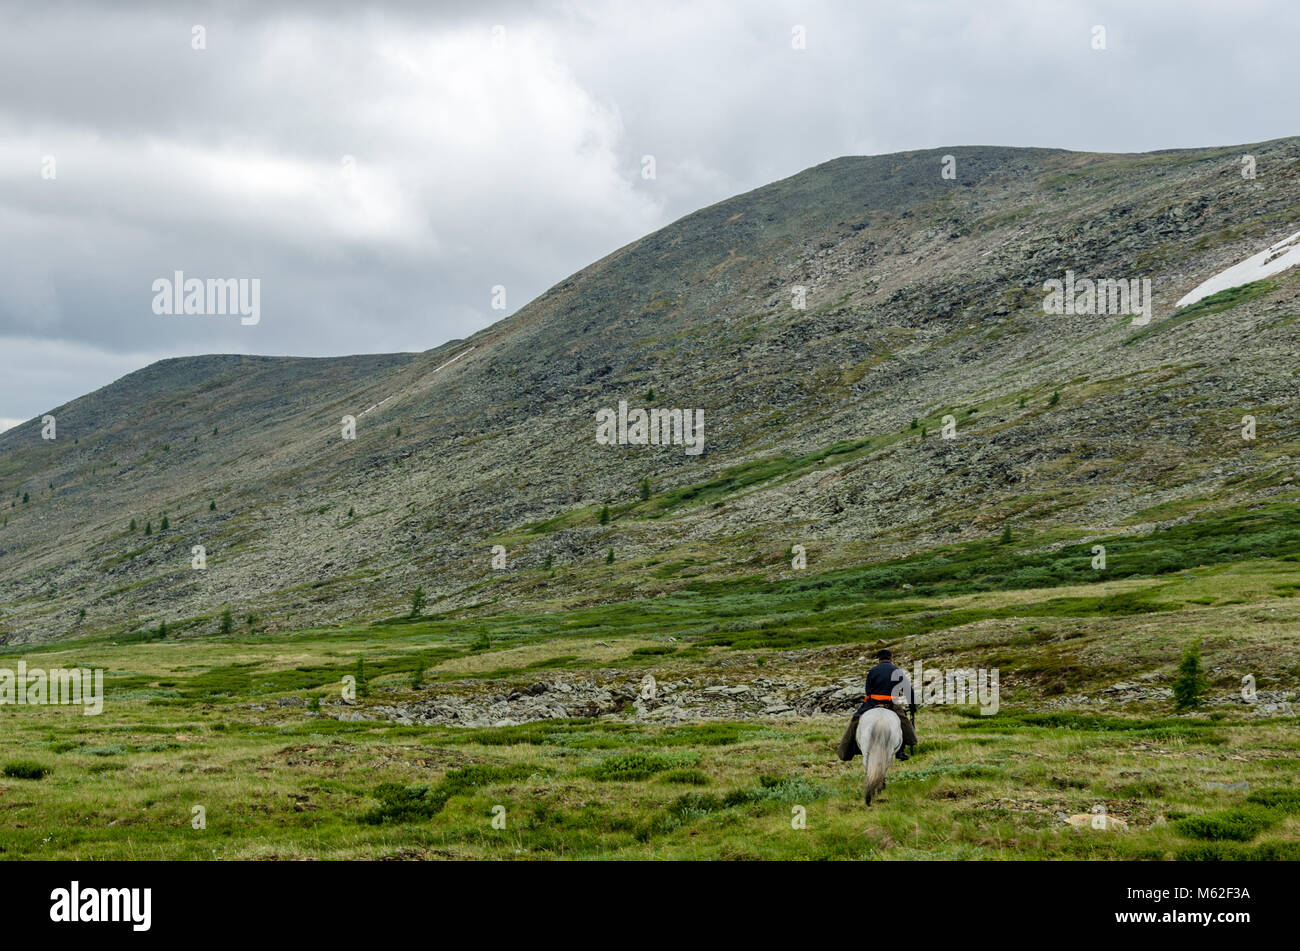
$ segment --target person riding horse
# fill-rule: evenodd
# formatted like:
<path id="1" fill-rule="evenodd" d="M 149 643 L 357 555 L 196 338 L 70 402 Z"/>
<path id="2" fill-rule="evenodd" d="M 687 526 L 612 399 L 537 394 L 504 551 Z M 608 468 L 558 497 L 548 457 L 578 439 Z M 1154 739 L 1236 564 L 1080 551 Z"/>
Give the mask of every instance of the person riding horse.
<path id="1" fill-rule="evenodd" d="M 917 707 L 910 681 L 904 671 L 892 664 L 892 652 L 883 648 L 875 655 L 879 662 L 867 673 L 864 699 L 854 714 L 849 726 L 839 744 L 838 755 L 842 761 L 849 761 L 859 753 L 856 735 L 859 718 L 868 710 L 878 707 L 884 707 L 896 713 L 901 723 L 903 743 L 894 756 L 900 760 L 910 759 L 904 748 L 915 746 L 918 741 L 913 726 L 904 710 L 909 707 L 913 717 Z"/>

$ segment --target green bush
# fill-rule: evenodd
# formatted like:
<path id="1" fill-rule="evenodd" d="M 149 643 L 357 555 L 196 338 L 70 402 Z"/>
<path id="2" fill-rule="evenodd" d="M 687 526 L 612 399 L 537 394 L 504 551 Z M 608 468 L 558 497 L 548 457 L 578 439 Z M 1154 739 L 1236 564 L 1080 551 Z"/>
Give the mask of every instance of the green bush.
<path id="1" fill-rule="evenodd" d="M 3 774 L 8 778 L 39 780 L 49 774 L 50 770 L 40 763 L 29 760 L 18 760 L 7 763 L 3 768 Z"/>
<path id="2" fill-rule="evenodd" d="M 501 767 L 475 765 L 450 771 L 436 787 L 425 784 L 406 786 L 395 783 L 384 783 L 375 788 L 373 795 L 380 804 L 360 816 L 360 821 L 374 825 L 428 819 L 440 812 L 452 796 L 478 788 L 525 778 L 534 772 L 532 767 L 520 765 Z"/>
<path id="3" fill-rule="evenodd" d="M 1277 816 L 1263 809 L 1236 809 L 1207 815 L 1184 818 L 1174 823 L 1175 831 L 1187 837 L 1215 841 L 1228 840 L 1245 842 L 1276 823 Z"/>
<path id="4" fill-rule="evenodd" d="M 421 584 L 417 586 L 412 596 L 409 617 L 413 619 L 420 617 L 427 603 L 427 597 Z"/>
<path id="5" fill-rule="evenodd" d="M 1285 812 L 1292 813 L 1300 812 L 1300 789 L 1290 788 L 1260 789 L 1247 796 L 1246 802 L 1264 807 L 1278 809 Z"/>
<path id="6" fill-rule="evenodd" d="M 679 756 L 639 752 L 634 752 L 609 757 L 579 772 L 583 775 L 601 781 L 633 781 L 645 779 L 683 764 Z"/>
<path id="7" fill-rule="evenodd" d="M 1193 646 L 1186 651 L 1178 669 L 1178 674 L 1172 686 L 1176 709 L 1183 710 L 1197 705 L 1208 684 L 1204 675 L 1199 653 L 1199 647 Z"/>
<path id="8" fill-rule="evenodd" d="M 95 747 L 84 747 L 79 751 L 85 754 L 103 757 L 121 755 L 131 752 L 127 746 L 120 744 L 112 744 L 108 745 Z"/>

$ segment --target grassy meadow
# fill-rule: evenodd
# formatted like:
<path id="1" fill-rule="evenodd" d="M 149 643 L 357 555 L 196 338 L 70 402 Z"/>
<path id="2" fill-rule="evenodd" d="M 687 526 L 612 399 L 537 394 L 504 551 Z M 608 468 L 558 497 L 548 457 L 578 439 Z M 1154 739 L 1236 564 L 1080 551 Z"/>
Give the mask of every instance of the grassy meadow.
<path id="1" fill-rule="evenodd" d="M 1091 542 L 1062 540 L 1043 555 L 991 540 L 826 575 L 695 583 L 660 597 L 521 614 L 474 611 L 280 633 L 239 625 L 225 635 L 195 634 L 184 622 L 0 650 L 0 666 L 104 668 L 105 711 L 89 717 L 74 707 L 0 705 L 0 857 L 8 859 L 1175 859 L 1300 858 L 1300 721 L 1293 707 L 1262 714 L 1236 699 L 1248 673 L 1261 691 L 1294 693 L 1300 681 L 1300 591 L 1292 510 L 1280 505 L 1110 541 L 1108 570 L 1089 570 Z M 997 667 L 1001 673 L 1000 709 L 993 717 L 956 705 L 922 707 L 916 756 L 891 768 L 886 789 L 870 809 L 861 802 L 862 760 L 843 765 L 833 752 L 846 718 L 785 716 L 665 723 L 641 721 L 632 706 L 613 716 L 476 728 L 401 725 L 383 719 L 341 719 L 446 693 L 498 693 L 552 677 L 687 678 L 741 685 L 766 676 L 824 685 L 866 672 L 862 656 L 886 642 L 902 666 Z M 1202 703 L 1180 713 L 1164 698 L 1120 704 L 1103 691 L 1119 682 L 1169 687 L 1185 648 L 1198 643 L 1209 683 Z M 1103 810 L 1123 827 L 1102 829 L 1063 820 Z M 349 706 L 340 700 L 345 675 L 361 676 L 362 694 Z"/>

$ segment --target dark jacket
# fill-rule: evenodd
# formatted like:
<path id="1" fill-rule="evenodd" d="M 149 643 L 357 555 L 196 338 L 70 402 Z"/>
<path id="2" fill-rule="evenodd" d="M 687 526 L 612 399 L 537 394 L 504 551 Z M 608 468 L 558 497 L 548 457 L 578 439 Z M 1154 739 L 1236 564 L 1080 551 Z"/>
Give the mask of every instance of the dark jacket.
<path id="1" fill-rule="evenodd" d="M 901 714 L 908 706 L 915 706 L 910 680 L 904 671 L 886 660 L 878 664 L 868 672 L 865 684 L 864 699 L 856 715 L 878 706 L 890 706 Z M 890 698 L 898 698 L 897 703 L 893 703 Z"/>

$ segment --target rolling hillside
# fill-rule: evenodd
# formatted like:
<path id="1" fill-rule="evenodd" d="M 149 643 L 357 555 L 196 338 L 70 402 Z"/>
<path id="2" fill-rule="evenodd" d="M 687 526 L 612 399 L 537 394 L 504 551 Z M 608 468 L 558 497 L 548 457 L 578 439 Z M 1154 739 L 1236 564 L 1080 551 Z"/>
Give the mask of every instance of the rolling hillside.
<path id="1" fill-rule="evenodd" d="M 122 634 L 163 621 L 181 638 L 215 633 L 224 608 L 268 631 L 400 615 L 420 584 L 437 612 L 549 611 L 694 589 L 725 579 L 746 583 L 794 577 L 789 550 L 805 545 L 811 575 L 988 542 L 1010 525 L 1018 570 L 1054 585 L 1053 552 L 1076 545 L 1084 564 L 1091 539 L 1126 539 L 1272 504 L 1289 527 L 1300 427 L 1294 409 L 1300 276 L 1288 271 L 1175 312 L 1174 302 L 1214 274 L 1295 232 L 1300 216 L 1300 138 L 1254 145 L 1129 156 L 986 147 L 842 158 L 702 210 L 601 259 L 480 334 L 421 353 L 315 359 L 209 356 L 162 361 L 58 408 L 56 441 L 41 440 L 39 419 L 0 435 L 0 636 L 15 646 L 76 634 Z M 1119 314 L 1044 314 L 1044 283 L 1070 271 L 1082 278 L 1151 279 L 1155 319 L 1144 327 Z M 596 412 L 620 405 L 703 410 L 705 449 L 695 456 L 676 446 L 599 445 Z M 1255 155 L 1258 177 L 1242 178 L 1240 155 Z M 1257 439 L 1242 439 L 1242 416 L 1257 417 Z M 357 417 L 355 441 L 340 438 L 344 415 Z M 190 568 L 194 545 L 206 547 L 207 570 Z M 1110 559 L 1117 576 L 1153 569 Z M 506 569 L 492 568 L 492 545 L 505 546 Z M 944 415 L 956 419 L 956 439 L 940 438 Z M 956 179 L 942 178 L 944 155 L 955 156 Z M 1166 552 L 1156 571 L 1188 566 Z"/>

